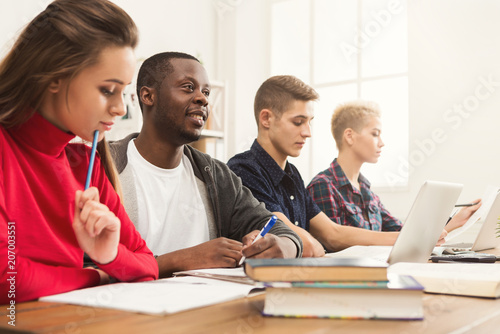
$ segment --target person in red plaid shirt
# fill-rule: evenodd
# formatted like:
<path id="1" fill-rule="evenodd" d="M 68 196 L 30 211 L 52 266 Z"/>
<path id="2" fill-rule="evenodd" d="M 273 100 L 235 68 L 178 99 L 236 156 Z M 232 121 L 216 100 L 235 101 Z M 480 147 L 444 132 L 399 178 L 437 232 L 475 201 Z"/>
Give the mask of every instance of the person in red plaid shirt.
<path id="1" fill-rule="evenodd" d="M 381 150 L 384 145 L 381 136 L 381 126 L 379 106 L 373 102 L 360 100 L 343 104 L 337 107 L 333 115 L 331 123 L 332 133 L 339 151 L 338 158 L 334 159 L 329 168 L 316 175 L 307 187 L 312 198 L 322 211 L 333 221 L 339 224 L 377 231 L 400 231 L 402 222 L 390 214 L 381 202 L 379 198 L 370 188 L 370 183 L 360 172 L 361 166 L 365 163 L 376 163 L 381 154 Z M 480 206 L 480 200 L 475 200 L 478 204 L 461 210 L 447 225 L 445 229 L 448 232 L 464 224 L 467 220 Z"/>

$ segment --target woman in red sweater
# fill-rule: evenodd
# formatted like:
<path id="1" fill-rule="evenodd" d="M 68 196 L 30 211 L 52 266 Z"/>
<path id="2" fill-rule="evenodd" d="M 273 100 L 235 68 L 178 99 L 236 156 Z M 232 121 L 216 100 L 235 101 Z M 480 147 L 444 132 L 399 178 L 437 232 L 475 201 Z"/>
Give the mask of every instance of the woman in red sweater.
<path id="1" fill-rule="evenodd" d="M 115 119 L 125 113 L 123 90 L 132 80 L 135 64 L 134 49 L 137 43 L 137 29 L 131 18 L 120 8 L 105 0 L 56 0 L 34 19 L 23 31 L 10 52 L 0 64 L 0 304 L 13 304 L 48 295 L 105 283 L 112 277 L 120 281 L 139 281 L 152 280 L 158 278 L 158 269 L 155 259 L 127 216 L 111 180 L 116 184 L 114 170 L 102 134 L 111 128 Z M 99 131 L 99 154 L 94 167 L 90 187 L 83 192 L 91 151 L 86 145 L 68 143 L 76 136 L 91 142 L 95 130 Z M 84 251 L 99 268 L 82 268 Z"/>

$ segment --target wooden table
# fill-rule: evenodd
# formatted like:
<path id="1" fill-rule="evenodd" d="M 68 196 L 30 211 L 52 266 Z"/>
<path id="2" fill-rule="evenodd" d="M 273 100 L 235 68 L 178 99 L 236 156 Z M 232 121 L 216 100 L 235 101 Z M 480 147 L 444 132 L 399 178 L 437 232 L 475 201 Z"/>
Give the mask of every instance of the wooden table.
<path id="1" fill-rule="evenodd" d="M 328 319 L 308 319 L 263 317 L 260 313 L 263 308 L 264 294 L 166 316 L 155 316 L 138 314 L 114 310 L 44 302 L 29 302 L 19 304 L 16 311 L 16 327 L 7 325 L 6 311 L 1 311 L 0 334 L 12 330 L 34 333 L 65 333 L 69 334 L 100 333 L 222 333 L 247 334 L 270 333 L 329 333 L 335 331 L 354 333 L 368 332 L 373 333 L 498 333 L 500 326 L 500 300 L 495 300 L 465 297 L 424 294 L 425 319 L 421 321 L 346 320 Z"/>
<path id="2" fill-rule="evenodd" d="M 451 333 L 455 334 L 468 333 L 500 333 L 500 300 L 453 296 L 425 294 L 423 298 L 425 319 L 421 321 L 348 320 L 332 319 L 311 319 L 262 317 L 261 313 L 264 303 L 264 294 L 165 316 L 157 316 L 138 314 L 115 310 L 36 301 L 16 304 L 16 327 L 8 325 L 7 311 L 5 305 L 0 308 L 0 334 L 13 332 L 82 334 L 89 333 L 137 333 L 141 334 L 156 333 L 219 333 L 223 334 L 300 333 L 320 334 L 333 332 L 362 333 Z M 500 253 L 499 248 L 489 253 Z"/>

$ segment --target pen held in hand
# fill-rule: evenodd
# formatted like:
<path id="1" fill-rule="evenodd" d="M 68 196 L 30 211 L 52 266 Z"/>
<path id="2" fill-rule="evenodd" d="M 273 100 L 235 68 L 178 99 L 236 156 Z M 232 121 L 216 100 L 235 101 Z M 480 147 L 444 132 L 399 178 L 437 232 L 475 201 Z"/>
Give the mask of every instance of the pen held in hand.
<path id="1" fill-rule="evenodd" d="M 99 131 L 95 129 L 92 145 L 90 160 L 85 185 L 85 190 L 89 188 L 92 175 L 93 167 L 95 158 L 96 150 L 98 139 Z"/>
<path id="2" fill-rule="evenodd" d="M 277 218 L 274 214 L 265 225 L 255 239 L 253 240 L 251 244 L 253 244 L 258 240 L 265 236 L 273 226 L 277 220 Z M 240 260 L 239 265 L 241 265 L 244 261 L 246 258 L 244 255 Z"/>
<path id="3" fill-rule="evenodd" d="M 477 203 L 472 203 L 460 204 L 456 204 L 455 207 L 467 207 L 476 205 L 480 202 L 475 202 Z"/>

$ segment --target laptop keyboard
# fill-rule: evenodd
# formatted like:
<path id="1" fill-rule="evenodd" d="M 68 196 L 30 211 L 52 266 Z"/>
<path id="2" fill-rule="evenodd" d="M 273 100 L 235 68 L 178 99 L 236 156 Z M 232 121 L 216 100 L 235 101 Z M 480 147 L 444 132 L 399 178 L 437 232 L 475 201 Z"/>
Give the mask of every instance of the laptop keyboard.
<path id="1" fill-rule="evenodd" d="M 472 248 L 473 244 L 472 243 L 460 242 L 461 243 L 445 244 L 440 247 L 443 247 L 455 249 L 468 249 Z"/>
<path id="2" fill-rule="evenodd" d="M 435 256 L 431 256 L 431 260 L 434 262 L 450 262 L 454 261 L 463 262 L 478 262 L 493 263 L 497 261 L 497 257 L 495 255 L 482 253 L 476 253 L 472 252 L 470 253 L 459 254 L 447 255 Z"/>

